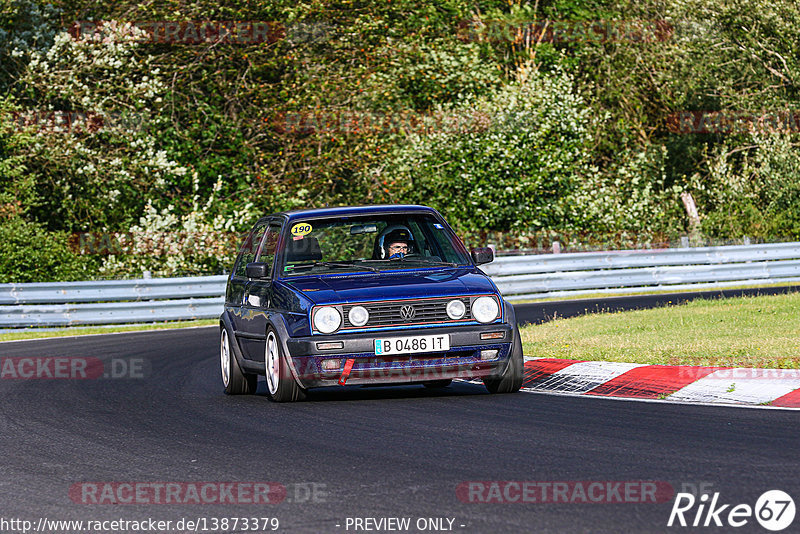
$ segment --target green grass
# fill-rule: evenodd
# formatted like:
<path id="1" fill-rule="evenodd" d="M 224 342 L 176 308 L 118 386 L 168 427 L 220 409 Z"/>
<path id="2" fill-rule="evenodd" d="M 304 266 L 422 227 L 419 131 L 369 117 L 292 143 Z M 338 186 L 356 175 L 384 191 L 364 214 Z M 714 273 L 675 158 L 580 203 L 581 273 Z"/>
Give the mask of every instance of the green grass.
<path id="1" fill-rule="evenodd" d="M 783 287 L 794 287 L 799 284 L 793 283 L 777 282 L 779 283 L 753 284 L 745 284 L 715 288 L 709 287 L 701 287 L 693 289 L 669 290 L 667 285 L 664 289 L 654 289 L 648 290 L 645 288 L 640 291 L 636 291 L 621 293 L 613 293 L 593 292 L 577 294 L 570 294 L 559 296 L 525 299 L 523 300 L 515 300 L 511 302 L 512 304 L 535 303 L 556 301 L 575 300 L 648 295 L 663 295 L 676 292 L 679 293 L 697 293 L 707 291 L 716 291 L 718 292 L 732 290 L 757 289 Z"/>
<path id="2" fill-rule="evenodd" d="M 107 334 L 111 333 L 169 329 L 216 325 L 219 321 L 216 319 L 201 320 L 135 325 L 116 326 L 106 327 L 80 327 L 66 328 L 54 330 L 28 329 L 8 333 L 0 334 L 0 342 L 31 339 L 39 339 L 83 335 Z"/>
<path id="3" fill-rule="evenodd" d="M 800 292 L 782 295 L 703 300 L 696 300 L 682 305 L 635 311 L 593 314 L 567 319 L 557 319 L 544 324 L 524 326 L 521 331 L 525 356 L 671 365 L 707 365 L 767 368 L 800 368 Z"/>

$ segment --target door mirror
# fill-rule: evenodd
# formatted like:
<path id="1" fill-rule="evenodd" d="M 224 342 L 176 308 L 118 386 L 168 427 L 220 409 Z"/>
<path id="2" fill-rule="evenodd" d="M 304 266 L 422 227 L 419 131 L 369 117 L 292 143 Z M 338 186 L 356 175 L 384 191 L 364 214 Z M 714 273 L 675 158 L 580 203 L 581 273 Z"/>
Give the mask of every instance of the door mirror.
<path id="1" fill-rule="evenodd" d="M 248 278 L 257 279 L 265 279 L 270 277 L 270 264 L 261 262 L 251 262 L 246 265 L 246 274 Z"/>
<path id="2" fill-rule="evenodd" d="M 494 252 L 491 248 L 485 247 L 487 248 L 473 248 L 471 251 L 471 256 L 475 264 L 478 265 L 489 263 L 494 260 Z"/>

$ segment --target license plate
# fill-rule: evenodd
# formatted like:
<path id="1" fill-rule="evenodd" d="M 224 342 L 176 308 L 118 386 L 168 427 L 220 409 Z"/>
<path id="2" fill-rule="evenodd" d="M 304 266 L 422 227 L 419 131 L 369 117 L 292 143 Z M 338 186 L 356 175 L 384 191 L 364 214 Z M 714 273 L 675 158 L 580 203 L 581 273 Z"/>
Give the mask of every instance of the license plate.
<path id="1" fill-rule="evenodd" d="M 446 351 L 450 349 L 449 340 L 449 335 L 414 336 L 379 339 L 375 339 L 374 343 L 376 355 L 401 354 Z"/>

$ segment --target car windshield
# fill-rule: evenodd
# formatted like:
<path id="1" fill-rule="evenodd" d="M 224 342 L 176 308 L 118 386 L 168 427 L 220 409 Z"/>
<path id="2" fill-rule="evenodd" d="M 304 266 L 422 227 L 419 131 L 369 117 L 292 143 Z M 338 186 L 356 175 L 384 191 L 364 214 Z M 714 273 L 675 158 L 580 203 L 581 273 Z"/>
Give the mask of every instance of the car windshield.
<path id="1" fill-rule="evenodd" d="M 396 214 L 388 214 L 299 220 L 291 224 L 284 249 L 282 275 L 287 277 L 334 272 L 376 272 L 390 270 L 465 265 L 470 264 L 470 259 L 463 245 L 446 225 L 430 214 Z"/>

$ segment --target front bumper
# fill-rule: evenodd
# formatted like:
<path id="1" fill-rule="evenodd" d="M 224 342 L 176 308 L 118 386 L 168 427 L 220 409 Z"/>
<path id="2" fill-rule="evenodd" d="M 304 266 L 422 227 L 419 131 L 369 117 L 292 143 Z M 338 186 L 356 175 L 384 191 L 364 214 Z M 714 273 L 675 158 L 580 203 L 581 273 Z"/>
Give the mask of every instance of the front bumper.
<path id="1" fill-rule="evenodd" d="M 344 333 L 287 339 L 289 361 L 301 385 L 306 388 L 338 385 L 345 363 L 349 359 L 355 360 L 346 381 L 347 385 L 416 382 L 457 378 L 478 378 L 502 373 L 507 365 L 513 337 L 513 328 L 508 324 L 499 323 L 488 325 L 456 326 L 380 331 L 365 333 Z M 445 351 L 384 356 L 376 356 L 374 349 L 374 340 L 378 338 L 409 336 L 435 335 L 446 334 L 450 339 L 450 349 Z M 342 349 L 320 350 L 317 344 L 339 342 L 343 344 Z M 338 360 L 338 367 L 333 370 L 322 370 L 322 360 Z M 481 333 L 502 332 L 502 339 L 481 340 Z M 498 354 L 492 360 L 481 360 L 481 351 L 496 350 Z"/>

